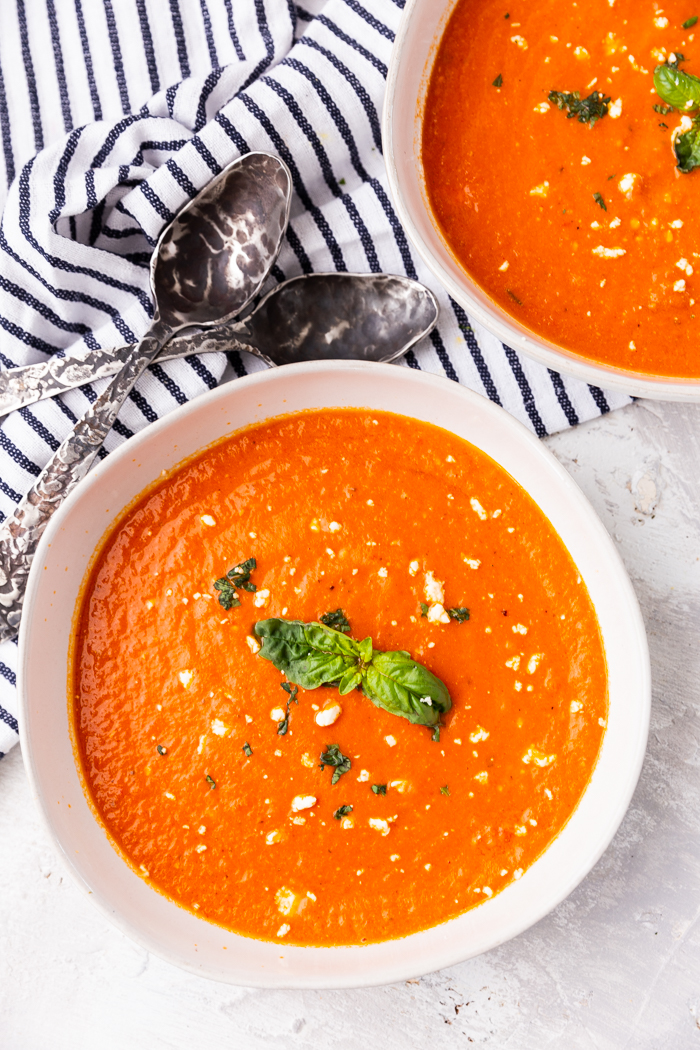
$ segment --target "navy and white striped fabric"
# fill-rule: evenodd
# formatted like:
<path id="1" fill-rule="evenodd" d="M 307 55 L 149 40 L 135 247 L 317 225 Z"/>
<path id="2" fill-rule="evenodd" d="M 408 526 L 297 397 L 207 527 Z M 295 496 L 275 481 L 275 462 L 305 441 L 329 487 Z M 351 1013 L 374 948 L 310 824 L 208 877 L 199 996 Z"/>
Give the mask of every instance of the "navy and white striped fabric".
<path id="1" fill-rule="evenodd" d="M 476 324 L 438 288 L 407 241 L 388 196 L 379 122 L 390 52 L 404 0 L 195 0 L 4 0 L 0 6 L 0 191 L 6 197 L 0 237 L 0 362 L 7 368 L 82 347 L 114 346 L 137 339 L 147 328 L 152 311 L 148 288 L 148 260 L 160 231 L 178 209 L 231 160 L 252 148 L 278 153 L 291 168 L 295 191 L 289 229 L 271 284 L 303 272 L 338 270 L 405 273 L 433 287 L 443 311 L 439 329 L 407 360 L 408 366 L 436 372 L 486 394 L 542 436 L 611 410 L 630 400 L 562 377 L 517 355 Z M 98 383 L 12 414 L 0 424 L 0 517 L 9 514 L 70 428 L 103 387 Z M 108 452 L 140 428 L 220 382 L 227 363 L 223 354 L 153 366 L 136 386 L 105 446 Z M 0 754 L 16 743 L 15 643 L 0 645 Z M 253 358 L 232 354 L 230 362 L 240 376 L 261 366 Z"/>

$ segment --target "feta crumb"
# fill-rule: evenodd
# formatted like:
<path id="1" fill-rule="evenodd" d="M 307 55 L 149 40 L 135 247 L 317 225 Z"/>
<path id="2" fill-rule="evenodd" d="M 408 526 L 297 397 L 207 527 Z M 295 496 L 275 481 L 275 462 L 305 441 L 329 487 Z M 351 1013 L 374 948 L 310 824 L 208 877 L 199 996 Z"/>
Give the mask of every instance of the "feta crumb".
<path id="1" fill-rule="evenodd" d="M 197 750 L 197 754 L 201 754 L 203 750 L 204 744 L 206 741 L 206 735 L 201 735 L 199 739 Z"/>
<path id="2" fill-rule="evenodd" d="M 356 778 L 358 782 L 365 782 L 369 781 L 370 775 L 367 770 L 363 769 L 360 773 L 357 778 Z"/>
<path id="3" fill-rule="evenodd" d="M 256 591 L 254 598 L 254 606 L 259 608 L 265 606 L 270 595 L 269 589 L 264 589 Z"/>
<path id="4" fill-rule="evenodd" d="M 294 907 L 296 899 L 296 894 L 291 890 L 285 887 L 282 887 L 275 892 L 275 901 L 279 912 L 284 915 L 289 915 Z"/>
<path id="5" fill-rule="evenodd" d="M 309 899 L 314 902 L 317 902 L 317 898 L 315 894 L 311 891 L 307 891 L 306 895 L 308 899 Z"/>
<path id="6" fill-rule="evenodd" d="M 188 688 L 194 676 L 194 670 L 184 670 L 178 673 L 178 677 L 180 681 L 184 688 Z"/>
<path id="7" fill-rule="evenodd" d="M 195 847 L 195 851 L 199 853 L 206 851 L 207 847 L 205 844 L 201 843 Z"/>
<path id="8" fill-rule="evenodd" d="M 366 501 L 366 505 L 370 506 L 374 506 L 374 502 L 371 498 Z"/>
<path id="9" fill-rule="evenodd" d="M 392 854 L 389 859 L 393 862 L 394 862 L 400 859 L 400 855 L 396 854 Z"/>
<path id="10" fill-rule="evenodd" d="M 471 569 L 475 570 L 479 568 L 481 563 L 480 559 L 476 559 L 465 557 L 463 559 L 464 563 L 468 565 Z"/>
<path id="11" fill-rule="evenodd" d="M 532 826 L 537 826 L 537 822 L 535 819 L 531 818 L 529 820 L 529 824 Z"/>
<path id="12" fill-rule="evenodd" d="M 513 876 L 515 880 L 518 880 L 522 877 L 523 871 L 522 867 L 518 869 L 514 869 Z"/>
<path id="13" fill-rule="evenodd" d="M 387 578 L 388 574 L 388 571 L 386 567 L 381 567 L 378 571 L 378 576 L 383 578 Z"/>
<path id="14" fill-rule="evenodd" d="M 341 829 L 347 830 L 354 828 L 354 818 L 347 816 L 341 818 L 340 825 Z"/>
<path id="15" fill-rule="evenodd" d="M 313 768 L 315 763 L 312 757 L 308 753 L 304 753 L 301 758 L 301 763 L 304 767 L 309 768 Z"/>
<path id="16" fill-rule="evenodd" d="M 576 713 L 582 709 L 582 703 L 577 701 L 572 701 L 570 705 L 570 713 Z"/>
<path id="17" fill-rule="evenodd" d="M 389 787 L 401 794 L 405 793 L 409 790 L 410 786 L 409 781 L 405 780 L 394 780 L 389 782 Z"/>
<path id="18" fill-rule="evenodd" d="M 540 653 L 534 653 L 530 658 L 527 665 L 527 670 L 529 674 L 533 674 L 536 670 L 544 654 Z"/>
<path id="19" fill-rule="evenodd" d="M 678 219 L 673 221 L 669 224 L 671 228 L 679 229 L 683 227 L 683 221 Z"/>
<path id="20" fill-rule="evenodd" d="M 506 869 L 502 869 L 499 873 L 502 878 L 508 874 L 508 870 Z"/>
<path id="21" fill-rule="evenodd" d="M 546 755 L 542 752 L 534 747 L 530 747 L 526 753 L 522 758 L 523 764 L 530 764 L 531 762 L 540 767 L 545 767 L 551 764 L 556 758 L 556 754 Z"/>
<path id="22" fill-rule="evenodd" d="M 519 35 L 515 35 L 510 37 L 511 41 L 517 45 L 517 46 L 523 50 L 527 50 L 528 46 L 527 42 L 523 36 Z"/>
<path id="23" fill-rule="evenodd" d="M 606 727 L 606 723 L 605 719 L 599 717 L 598 722 L 598 723 L 601 727 L 605 728 Z"/>
<path id="24" fill-rule="evenodd" d="M 444 603 L 444 582 L 437 580 L 431 571 L 427 571 L 424 577 L 424 591 L 425 597 L 428 602 L 439 603 Z"/>
<path id="25" fill-rule="evenodd" d="M 282 924 L 277 932 L 277 937 L 283 937 L 289 932 L 290 928 L 289 924 L 284 923 L 286 924 Z"/>
<path id="26" fill-rule="evenodd" d="M 145 605 L 148 610 L 152 609 L 154 606 L 154 602 L 150 600 L 145 600 Z"/>
<path id="27" fill-rule="evenodd" d="M 462 741 L 461 742 L 461 738 L 454 738 L 453 743 L 457 745 L 461 745 Z"/>
<path id="28" fill-rule="evenodd" d="M 386 742 L 390 747 L 391 747 L 395 746 L 397 741 L 393 735 L 388 735 L 384 738 Z"/>
<path id="29" fill-rule="evenodd" d="M 331 521 L 329 524 L 329 532 L 337 532 L 341 530 L 342 526 L 341 524 L 335 521 Z"/>
<path id="30" fill-rule="evenodd" d="M 291 818 L 291 823 L 297 825 L 304 825 L 306 822 L 306 818 L 302 816 L 297 815 Z"/>
<path id="31" fill-rule="evenodd" d="M 576 58 L 580 60 L 584 60 L 589 57 L 589 53 L 586 48 L 579 45 L 575 48 L 573 52 Z"/>
<path id="32" fill-rule="evenodd" d="M 424 867 L 426 871 L 430 871 L 432 866 L 431 863 L 426 863 L 424 866 Z"/>
<path id="33" fill-rule="evenodd" d="M 668 18 L 664 16 L 658 16 L 654 18 L 654 25 L 658 28 L 666 28 L 668 25 Z"/>
<path id="34" fill-rule="evenodd" d="M 417 572 L 419 567 L 419 562 L 416 560 L 414 560 L 409 563 L 409 575 L 415 576 Z"/>
<path id="35" fill-rule="evenodd" d="M 166 797 L 170 799 L 174 801 L 175 797 L 172 793 L 168 792 L 164 792 L 165 796 Z"/>
<path id="36" fill-rule="evenodd" d="M 487 886 L 482 887 L 482 891 L 487 897 L 491 897 L 493 894 L 493 892 L 491 888 Z"/>
<path id="37" fill-rule="evenodd" d="M 245 721 L 247 724 L 252 723 L 253 719 L 252 717 L 247 714 L 244 715 Z"/>
<path id="38" fill-rule="evenodd" d="M 514 828 L 515 835 L 519 836 L 523 836 L 527 834 L 527 827 L 520 825 L 516 825 Z"/>
<path id="39" fill-rule="evenodd" d="M 684 279 L 680 279 L 674 283 L 673 288 L 674 291 L 679 292 L 685 291 L 686 284 Z"/>
<path id="40" fill-rule="evenodd" d="M 470 504 L 474 512 L 476 513 L 480 520 L 485 521 L 489 517 L 483 507 L 477 499 L 472 497 L 470 500 Z"/>
<path id="41" fill-rule="evenodd" d="M 388 835 L 390 831 L 390 826 L 386 820 L 378 818 L 369 818 L 369 826 L 380 833 L 384 837 Z"/>
<path id="42" fill-rule="evenodd" d="M 315 723 L 322 727 L 333 725 L 342 713 L 342 706 L 336 701 L 332 701 L 323 707 L 315 716 Z"/>
<path id="43" fill-rule="evenodd" d="M 216 525 L 216 521 L 211 515 L 207 514 L 203 514 L 200 518 L 201 522 L 206 525 L 210 527 L 214 527 Z"/>
<path id="44" fill-rule="evenodd" d="M 475 775 L 473 779 L 477 781 L 482 784 L 486 783 L 488 779 L 488 771 L 483 771 Z"/>
<path id="45" fill-rule="evenodd" d="M 285 717 L 285 709 L 280 707 L 275 707 L 270 711 L 270 715 L 271 719 L 277 722 L 282 721 Z"/>
<path id="46" fill-rule="evenodd" d="M 546 179 L 544 182 L 532 188 L 528 193 L 532 196 L 537 196 L 543 198 L 547 197 L 549 192 L 549 183 Z"/>
<path id="47" fill-rule="evenodd" d="M 521 659 L 520 655 L 516 655 L 510 659 L 505 662 L 505 666 L 517 671 L 519 668 Z"/>
<path id="48" fill-rule="evenodd" d="M 621 115 L 622 109 L 622 99 L 618 97 L 618 99 L 610 103 L 608 107 L 608 115 L 614 119 L 618 119 Z"/>
<path id="49" fill-rule="evenodd" d="M 551 800 L 553 797 L 552 793 L 548 788 L 544 788 L 544 793 L 547 798 Z"/>
<path id="50" fill-rule="evenodd" d="M 686 258 L 682 258 L 676 262 L 675 266 L 685 272 L 687 276 L 691 276 L 693 273 L 693 268 Z"/>
<path id="51" fill-rule="evenodd" d="M 541 102 L 533 108 L 533 112 L 544 113 L 549 111 L 551 107 L 547 101 Z"/>
<path id="52" fill-rule="evenodd" d="M 514 683 L 514 687 L 516 691 L 521 691 L 522 689 L 522 684 L 520 681 L 516 680 Z"/>
<path id="53" fill-rule="evenodd" d="M 311 531 L 316 531 L 316 532 L 320 531 L 320 525 L 318 519 L 312 519 L 309 527 Z"/>
<path id="54" fill-rule="evenodd" d="M 221 719 L 214 719 L 211 723 L 211 729 L 214 734 L 224 738 L 231 730 L 231 727 L 226 725 Z"/>
<path id="55" fill-rule="evenodd" d="M 450 622 L 450 618 L 441 603 L 437 602 L 429 607 L 427 615 L 428 622 L 433 623 L 440 623 L 447 624 Z"/>
<path id="56" fill-rule="evenodd" d="M 636 173 L 627 173 L 618 181 L 618 188 L 625 198 L 629 200 L 641 181 L 641 176 Z"/>
<path id="57" fill-rule="evenodd" d="M 251 653 L 256 654 L 260 651 L 261 645 L 257 638 L 251 635 L 246 635 L 246 643 Z"/>
<path id="58" fill-rule="evenodd" d="M 335 558 L 335 554 L 334 550 L 328 547 L 327 546 L 326 551 L 326 552 L 330 558 Z"/>
<path id="59" fill-rule="evenodd" d="M 250 538 L 254 539 L 257 538 L 257 533 L 253 531 L 250 531 L 248 534 Z"/>
<path id="60" fill-rule="evenodd" d="M 484 740 L 488 739 L 490 733 L 481 726 L 477 725 L 476 729 L 471 733 L 469 738 L 472 743 L 477 743 Z"/>
<path id="61" fill-rule="evenodd" d="M 512 627 L 512 631 L 517 634 L 526 635 L 528 632 L 528 628 L 521 624 L 517 624 Z"/>
<path id="62" fill-rule="evenodd" d="M 607 248 L 601 245 L 600 245 L 592 249 L 593 254 L 606 259 L 618 258 L 626 254 L 626 250 L 621 248 Z"/>
<path id="63" fill-rule="evenodd" d="M 621 219 L 618 217 L 614 217 L 609 224 L 609 228 L 613 229 L 619 227 L 621 224 Z"/>
<path id="64" fill-rule="evenodd" d="M 317 799 L 313 796 L 309 795 L 296 795 L 292 801 L 291 808 L 293 812 L 300 812 L 300 811 L 312 808 L 316 803 Z"/>

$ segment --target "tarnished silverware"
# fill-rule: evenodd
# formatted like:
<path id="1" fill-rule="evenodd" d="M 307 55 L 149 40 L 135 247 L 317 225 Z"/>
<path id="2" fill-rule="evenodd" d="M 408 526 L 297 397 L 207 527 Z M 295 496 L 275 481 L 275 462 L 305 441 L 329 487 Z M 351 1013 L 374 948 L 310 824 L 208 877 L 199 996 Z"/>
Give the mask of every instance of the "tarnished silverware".
<path id="1" fill-rule="evenodd" d="M 17 634 L 28 575 L 40 538 L 52 514 L 88 471 L 134 383 L 176 331 L 194 325 L 201 327 L 220 323 L 240 313 L 259 292 L 277 256 L 287 226 L 291 193 L 291 177 L 282 160 L 267 153 L 250 153 L 233 162 L 182 209 L 160 237 L 152 259 L 150 277 L 155 308 L 153 322 L 105 392 L 95 402 L 58 449 L 34 485 L 0 529 L 0 641 Z"/>
<path id="2" fill-rule="evenodd" d="M 419 283 L 406 277 L 382 274 L 327 273 L 307 275 L 290 279 L 271 291 L 244 321 L 230 322 L 199 332 L 188 332 L 171 340 L 156 357 L 161 362 L 200 353 L 243 349 L 274 365 L 314 359 L 355 359 L 384 362 L 395 361 L 429 333 L 438 319 L 438 305 L 433 293 Z M 74 355 L 0 373 L 0 415 L 51 396 L 116 373 L 134 349 L 134 344 L 110 350 L 86 350 Z"/>

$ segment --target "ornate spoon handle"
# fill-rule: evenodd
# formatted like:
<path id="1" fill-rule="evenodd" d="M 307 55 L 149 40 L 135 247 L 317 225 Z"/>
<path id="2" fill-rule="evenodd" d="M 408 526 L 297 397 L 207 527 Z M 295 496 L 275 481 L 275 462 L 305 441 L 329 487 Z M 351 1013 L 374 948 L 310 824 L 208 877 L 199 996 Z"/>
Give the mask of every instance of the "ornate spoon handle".
<path id="1" fill-rule="evenodd" d="M 126 397 L 145 368 L 155 357 L 172 330 L 163 322 L 157 321 L 151 327 L 109 386 L 94 403 L 59 447 L 32 487 L 17 506 L 14 512 L 0 527 L 0 642 L 14 637 L 18 630 L 29 571 L 40 539 L 52 514 L 87 473 L 112 426 Z"/>

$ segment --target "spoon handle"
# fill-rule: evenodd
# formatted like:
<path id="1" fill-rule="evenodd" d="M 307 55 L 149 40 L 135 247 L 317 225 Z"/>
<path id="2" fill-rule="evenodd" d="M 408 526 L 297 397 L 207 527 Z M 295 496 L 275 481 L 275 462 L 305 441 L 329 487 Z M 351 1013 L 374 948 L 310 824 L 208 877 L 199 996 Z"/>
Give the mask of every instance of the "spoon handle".
<path id="1" fill-rule="evenodd" d="M 135 349 L 136 343 L 109 349 L 85 349 L 65 357 L 55 357 L 46 362 L 10 369 L 0 373 L 0 416 L 28 405 L 94 381 L 116 374 Z M 198 353 L 210 353 L 234 349 L 233 343 L 239 332 L 239 323 L 229 323 L 214 329 L 201 331 L 173 338 L 157 357 L 158 362 L 170 361 Z M 247 345 L 238 347 L 255 354 L 257 348 Z"/>
<path id="2" fill-rule="evenodd" d="M 171 328 L 161 321 L 156 321 L 133 351 L 112 382 L 88 410 L 54 454 L 31 488 L 0 528 L 0 642 L 17 635 L 29 572 L 40 539 L 53 513 L 87 473 L 112 426 L 126 398 L 142 372 L 156 356 L 171 333 Z"/>

